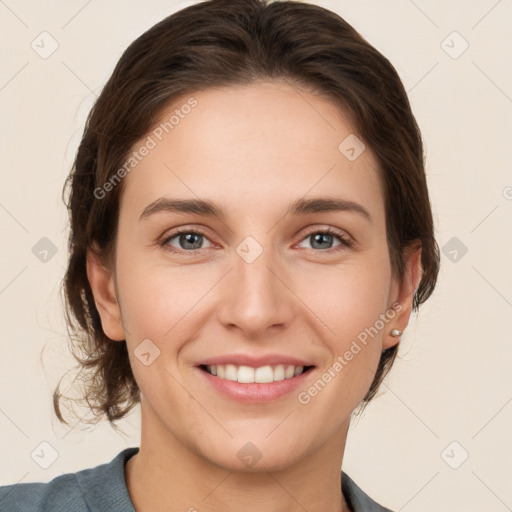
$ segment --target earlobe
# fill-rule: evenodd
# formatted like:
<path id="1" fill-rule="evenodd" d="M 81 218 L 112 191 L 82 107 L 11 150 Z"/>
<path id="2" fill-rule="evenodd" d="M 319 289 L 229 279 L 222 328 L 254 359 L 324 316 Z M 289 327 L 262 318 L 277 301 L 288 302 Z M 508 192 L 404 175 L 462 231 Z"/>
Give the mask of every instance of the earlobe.
<path id="1" fill-rule="evenodd" d="M 113 273 L 105 266 L 101 260 L 99 253 L 91 248 L 87 249 L 86 265 L 87 275 L 95 301 L 96 307 L 100 316 L 104 333 L 109 338 L 116 341 L 123 341 L 125 337 L 121 313 L 115 290 Z"/>
<path id="2" fill-rule="evenodd" d="M 398 287 L 395 297 L 392 297 L 392 302 L 400 307 L 394 308 L 397 313 L 393 319 L 388 325 L 387 330 L 384 334 L 382 342 L 382 346 L 383 350 L 392 347 L 399 343 L 400 339 L 408 324 L 412 310 L 414 296 L 421 281 L 422 273 L 421 256 L 422 250 L 421 245 L 412 245 L 404 249 L 404 257 L 406 268 L 405 273 Z"/>

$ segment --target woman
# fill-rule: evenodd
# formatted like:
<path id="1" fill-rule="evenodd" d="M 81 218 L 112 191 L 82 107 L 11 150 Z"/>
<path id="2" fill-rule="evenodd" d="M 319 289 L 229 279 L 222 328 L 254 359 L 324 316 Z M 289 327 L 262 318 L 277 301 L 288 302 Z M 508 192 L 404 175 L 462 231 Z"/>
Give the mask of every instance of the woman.
<path id="1" fill-rule="evenodd" d="M 274 511 L 386 511 L 341 470 L 350 419 L 370 402 L 391 367 L 411 313 L 433 293 L 440 263 L 425 176 L 421 136 L 402 84 L 393 66 L 338 15 L 307 3 L 254 0 L 209 0 L 179 11 L 147 31 L 126 49 L 90 114 L 69 180 L 70 252 L 65 289 L 76 354 L 83 353 L 87 401 L 100 419 L 104 414 L 113 426 L 140 402 L 142 419 L 140 447 L 128 448 L 104 465 L 55 478 L 52 482 L 8 485 L 0 489 L 1 510 Z M 54 395 L 55 410 L 61 422 L 60 393 Z"/>

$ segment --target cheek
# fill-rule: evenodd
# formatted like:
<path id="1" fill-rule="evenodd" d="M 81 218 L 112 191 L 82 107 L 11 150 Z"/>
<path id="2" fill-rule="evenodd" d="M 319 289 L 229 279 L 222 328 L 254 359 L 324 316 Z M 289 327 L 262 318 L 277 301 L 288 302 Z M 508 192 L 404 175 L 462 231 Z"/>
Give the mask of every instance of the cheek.
<path id="1" fill-rule="evenodd" d="M 164 396 L 176 406 L 184 399 L 179 393 L 169 395 L 169 386 L 173 381 L 174 372 L 181 349 L 196 335 L 201 313 L 201 298 L 211 287 L 212 278 L 205 280 L 193 272 L 190 266 L 188 270 L 166 267 L 161 265 L 150 266 L 134 258 L 118 266 L 118 274 L 120 278 L 122 301 L 122 313 L 129 332 L 126 337 L 130 360 L 135 378 L 147 400 L 153 401 Z M 150 365 L 145 366 L 142 354 L 149 352 Z"/>
<path id="2" fill-rule="evenodd" d="M 181 265 L 156 262 L 148 256 L 136 255 L 119 261 L 117 269 L 119 279 L 123 319 L 128 331 L 126 338 L 130 351 L 136 376 L 139 364 L 133 357 L 143 340 L 150 339 L 161 352 L 153 364 L 156 366 L 176 367 L 182 350 L 189 342 L 197 337 L 209 313 L 211 313 L 212 300 L 215 296 L 215 285 L 224 272 L 207 265 Z"/>
<path id="3" fill-rule="evenodd" d="M 372 265 L 345 267 L 326 273 L 324 282 L 328 284 L 321 288 L 312 286 L 307 291 L 310 298 L 308 305 L 317 312 L 323 323 L 329 328 L 322 340 L 327 351 L 327 356 L 315 382 L 309 388 L 301 389 L 302 393 L 299 397 L 299 403 L 304 404 L 314 418 L 330 418 L 324 422 L 326 429 L 339 427 L 339 418 L 346 418 L 361 401 L 372 383 L 380 359 L 382 348 L 382 334 L 388 325 L 380 319 L 387 311 L 391 273 L 385 258 L 376 258 Z"/>
<path id="4" fill-rule="evenodd" d="M 375 324 L 381 314 L 385 313 L 388 304 L 391 281 L 391 271 L 387 261 L 383 256 L 372 259 L 356 261 L 334 267 L 319 267 L 317 272 L 299 272 L 294 279 L 294 287 L 299 297 L 306 297 L 304 301 L 307 307 L 313 311 L 318 318 L 317 323 L 321 321 L 325 326 L 329 339 L 333 340 L 333 347 L 341 351 L 347 343 Z"/>

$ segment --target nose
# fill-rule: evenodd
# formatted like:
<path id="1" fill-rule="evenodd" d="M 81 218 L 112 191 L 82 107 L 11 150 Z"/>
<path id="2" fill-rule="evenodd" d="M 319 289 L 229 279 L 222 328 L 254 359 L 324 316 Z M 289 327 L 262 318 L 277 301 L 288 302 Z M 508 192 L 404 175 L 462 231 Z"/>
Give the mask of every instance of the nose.
<path id="1" fill-rule="evenodd" d="M 220 303 L 217 310 L 218 320 L 227 328 L 233 330 L 238 329 L 247 339 L 256 339 L 268 336 L 270 331 L 278 328 L 283 329 L 290 325 L 297 308 L 293 293 L 289 287 L 290 278 L 285 266 L 281 264 L 272 249 L 267 248 L 253 261 L 245 259 L 235 252 L 233 268 L 222 284 Z"/>

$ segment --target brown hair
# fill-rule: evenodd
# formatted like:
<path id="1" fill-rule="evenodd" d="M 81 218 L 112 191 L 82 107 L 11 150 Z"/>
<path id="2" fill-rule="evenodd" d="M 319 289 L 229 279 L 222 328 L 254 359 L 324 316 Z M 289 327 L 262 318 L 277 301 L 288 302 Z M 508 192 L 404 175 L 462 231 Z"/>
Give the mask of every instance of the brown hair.
<path id="1" fill-rule="evenodd" d="M 208 0 L 174 13 L 145 32 L 126 49 L 89 114 L 73 167 L 64 187 L 63 196 L 70 184 L 69 200 L 66 204 L 70 217 L 69 262 L 63 285 L 71 352 L 80 364 L 81 381 L 86 385 L 82 395 L 98 420 L 105 414 L 113 426 L 140 401 L 140 392 L 131 369 L 125 342 L 112 341 L 104 333 L 86 273 L 86 250 L 96 244 L 105 262 L 114 262 L 120 196 L 123 189 L 123 181 L 100 199 L 94 194 L 120 169 L 134 144 L 147 134 L 165 107 L 179 96 L 211 87 L 249 84 L 262 80 L 285 80 L 324 96 L 337 105 L 349 118 L 359 137 L 374 151 L 379 163 L 385 189 L 386 227 L 391 264 L 396 276 L 404 276 L 403 248 L 418 240 L 422 244 L 422 278 L 413 300 L 415 311 L 432 294 L 439 270 L 439 251 L 434 235 L 433 221 L 425 175 L 422 139 L 402 83 L 392 64 L 337 14 L 315 5 L 292 1 L 244 0 Z M 398 345 L 383 351 L 375 377 L 361 404 L 362 408 L 373 398 L 397 355 Z M 53 394 L 54 408 L 60 421 L 66 423 L 60 412 L 60 381 Z"/>

